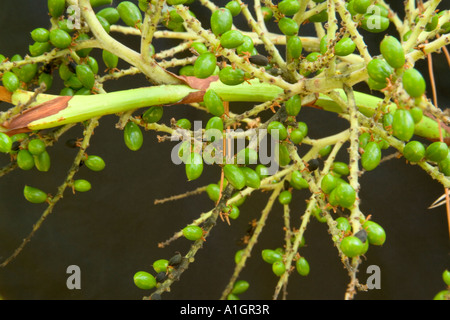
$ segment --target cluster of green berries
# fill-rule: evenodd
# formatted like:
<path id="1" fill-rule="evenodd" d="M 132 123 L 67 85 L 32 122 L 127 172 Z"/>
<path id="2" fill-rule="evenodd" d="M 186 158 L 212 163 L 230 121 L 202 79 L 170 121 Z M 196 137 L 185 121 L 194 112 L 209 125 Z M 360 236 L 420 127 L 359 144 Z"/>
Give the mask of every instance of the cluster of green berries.
<path id="1" fill-rule="evenodd" d="M 4 133 L 0 133 L 0 152 L 9 153 L 16 162 L 18 167 L 22 170 L 27 171 L 35 168 L 41 172 L 49 172 L 51 165 L 51 159 L 45 141 L 40 138 L 32 138 L 31 135 L 24 133 L 15 134 L 10 137 Z M 48 200 L 48 194 L 37 188 L 29 186 L 25 186 L 23 192 L 25 198 L 32 203 L 42 203 Z M 100 171 L 104 169 L 105 164 L 102 158 L 91 154 L 84 159 L 84 164 L 90 169 L 94 171 Z M 78 179 L 72 182 L 73 190 L 80 192 L 85 192 L 90 190 L 91 186 L 90 182 L 84 179 Z"/>
<path id="2" fill-rule="evenodd" d="M 246 280 L 237 280 L 234 284 L 231 293 L 227 295 L 227 300 L 240 300 L 239 295 L 240 295 L 247 291 L 250 285 Z"/>
<path id="3" fill-rule="evenodd" d="M 442 274 L 442 278 L 447 287 L 448 288 L 437 293 L 433 299 L 434 300 L 450 300 L 450 272 L 449 270 L 445 270 Z"/>
<path id="4" fill-rule="evenodd" d="M 287 271 L 284 259 L 285 254 L 283 249 L 278 248 L 274 250 L 272 249 L 263 249 L 261 252 L 262 259 L 267 263 L 272 264 L 272 270 L 275 275 L 279 277 L 283 275 Z M 309 263 L 306 258 L 297 254 L 297 257 L 295 259 L 295 268 L 299 275 L 304 276 L 308 276 L 310 272 L 310 267 Z M 303 247 L 305 243 L 304 238 L 302 238 L 302 242 L 300 243 L 300 247 Z"/>
<path id="5" fill-rule="evenodd" d="M 170 275 L 181 263 L 183 258 L 178 252 L 168 260 L 166 259 L 159 259 L 153 262 L 152 267 L 156 275 L 146 271 L 139 271 L 134 274 L 133 279 L 134 283 L 139 289 L 148 290 L 152 289 L 158 286 L 166 280 L 167 280 Z M 157 293 L 151 295 L 151 299 L 155 300 L 161 298 Z"/>
<path id="6" fill-rule="evenodd" d="M 369 220 L 365 221 L 361 221 L 362 229 L 352 234 L 352 228 L 350 223 L 346 217 L 339 217 L 335 220 L 336 224 L 336 227 L 341 233 L 339 237 L 339 247 L 343 254 L 348 257 L 351 258 L 363 255 L 368 251 L 369 245 L 382 246 L 386 240 L 386 233 L 382 226 L 375 222 Z"/>

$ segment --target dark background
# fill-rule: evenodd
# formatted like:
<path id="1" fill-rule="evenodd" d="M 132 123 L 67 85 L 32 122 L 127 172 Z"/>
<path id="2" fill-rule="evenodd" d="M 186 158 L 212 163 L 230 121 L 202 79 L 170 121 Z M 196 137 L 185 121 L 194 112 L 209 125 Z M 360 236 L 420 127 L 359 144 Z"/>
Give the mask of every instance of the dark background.
<path id="1" fill-rule="evenodd" d="M 181 238 L 162 250 L 157 243 L 167 239 L 213 205 L 205 194 L 154 206 L 154 200 L 185 192 L 219 180 L 219 168 L 207 166 L 200 179 L 186 182 L 184 167 L 173 165 L 169 158 L 174 142 L 157 143 L 156 132 L 146 132 L 144 146 L 137 152 L 129 151 L 123 143 L 122 131 L 115 130 L 116 116 L 105 116 L 95 131 L 88 153 L 102 156 L 108 166 L 101 172 L 92 172 L 83 166 L 75 177 L 90 180 L 93 186 L 91 192 L 74 194 L 69 190 L 17 259 L 0 271 L 0 295 L 5 299 L 139 299 L 152 292 L 139 290 L 133 283 L 133 274 L 140 270 L 153 272 L 151 265 L 156 259 L 170 258 L 176 250 L 186 254 L 191 243 Z M 405 159 L 394 159 L 361 177 L 361 210 L 384 227 L 387 233 L 387 241 L 383 247 L 371 247 L 358 275 L 362 283 L 367 279 L 366 268 L 373 263 L 381 268 L 381 289 L 358 293 L 355 299 L 430 299 L 445 286 L 440 275 L 449 265 L 449 238 L 445 206 L 432 210 L 426 208 L 444 192 L 442 187 L 417 166 L 406 165 Z M 167 299 L 218 299 L 233 272 L 235 252 L 240 249 L 239 240 L 246 232 L 250 220 L 259 217 L 268 197 L 267 193 L 255 192 L 241 208 L 241 216 L 229 226 L 220 220 L 192 265 L 162 298 Z M 81 127 L 77 126 L 62 137 L 60 143 L 49 149 L 53 166 L 49 173 L 16 170 L 0 180 L 0 260 L 6 259 L 29 233 L 47 206 L 27 203 L 22 192 L 25 183 L 54 194 L 64 179 L 77 151 L 63 146 L 66 139 L 81 137 Z M 288 299 L 343 299 L 349 279 L 327 232 L 327 226 L 312 218 L 305 234 L 307 245 L 299 251 L 310 262 L 311 270 L 309 277 L 300 277 L 294 272 L 289 280 Z M 0 53 L 10 57 L 16 53 L 25 56 L 32 41 L 29 34 L 35 27 L 48 27 L 46 0 L 3 0 L 0 6 Z M 263 262 L 260 256 L 261 249 L 281 247 L 284 241 L 282 207 L 276 203 L 250 259 L 240 278 L 250 282 L 249 290 L 241 295 L 241 299 L 271 299 L 277 279 L 271 271 L 271 266 Z M 308 124 L 310 137 L 317 138 L 342 131 L 348 124 L 331 113 L 303 108 L 298 118 Z M 450 100 L 448 86 L 450 82 L 449 70 L 444 56 L 435 54 L 434 59 L 440 106 L 445 109 Z M 188 106 L 167 107 L 162 121 L 168 125 L 171 117 L 208 120 L 206 115 Z M 142 75 L 106 83 L 105 90 L 112 91 L 149 85 Z M 66 286 L 66 267 L 74 264 L 81 268 L 81 290 L 69 290 Z M 292 225 L 298 227 L 307 196 L 307 192 L 295 191 L 292 212 Z M 363 33 L 372 55 L 378 54 L 378 44 L 382 36 Z M 209 14 L 196 3 L 191 7 L 209 27 Z M 140 45 L 137 37 L 113 35 L 136 49 Z M 159 40 L 154 41 L 157 48 L 165 48 L 177 42 Z M 402 1 L 388 1 L 403 15 Z M 241 112 L 249 105 L 231 104 L 232 111 Z M 427 76 L 426 61 L 419 61 L 417 66 Z M 312 30 L 312 26 L 304 25 L 299 34 L 305 35 Z M 99 49 L 92 52 L 103 68 Z M 62 86 L 55 81 L 52 93 L 58 93 Z M 439 8 L 449 8 L 444 0 Z M 357 89 L 366 91 L 366 85 L 360 85 Z M 7 156 L 2 156 L 1 163 L 7 163 Z M 394 152 L 390 147 L 383 155 Z M 9 107 L 2 102 L 2 111 Z"/>

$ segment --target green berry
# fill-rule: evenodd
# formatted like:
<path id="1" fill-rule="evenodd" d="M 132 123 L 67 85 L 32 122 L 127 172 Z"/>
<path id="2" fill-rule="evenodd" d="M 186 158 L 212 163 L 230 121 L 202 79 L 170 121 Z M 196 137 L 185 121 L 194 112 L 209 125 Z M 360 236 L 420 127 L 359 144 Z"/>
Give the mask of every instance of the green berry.
<path id="1" fill-rule="evenodd" d="M 368 143 L 364 149 L 364 152 L 361 157 L 361 162 L 362 166 L 366 171 L 370 171 L 374 169 L 379 165 L 381 158 L 381 149 L 378 143 L 373 141 L 372 141 Z"/>
<path id="2" fill-rule="evenodd" d="M 194 180 L 200 177 L 203 171 L 203 161 L 202 157 L 199 153 L 191 152 L 189 160 L 191 160 L 186 163 L 185 168 L 185 170 L 187 178 L 189 181 Z"/>
<path id="3" fill-rule="evenodd" d="M 426 84 L 424 79 L 421 73 L 417 70 L 413 68 L 412 68 L 405 71 L 402 77 L 402 80 L 403 86 L 405 90 L 410 96 L 414 98 L 418 98 L 422 96 L 425 92 L 426 88 Z"/>
<path id="4" fill-rule="evenodd" d="M 42 203 L 46 201 L 48 196 L 45 192 L 39 189 L 33 187 L 27 186 L 25 186 L 23 192 L 24 196 L 29 202 L 34 203 Z"/>
<path id="5" fill-rule="evenodd" d="M 234 283 L 233 288 L 231 293 L 235 295 L 238 295 L 243 293 L 248 290 L 249 286 L 249 284 L 247 281 L 243 280 L 239 280 Z"/>
<path id="6" fill-rule="evenodd" d="M 284 143 L 278 145 L 278 151 L 277 155 L 278 155 L 277 161 L 280 166 L 283 167 L 289 164 L 291 160 L 288 148 L 286 144 Z"/>
<path id="7" fill-rule="evenodd" d="M 281 276 L 282 275 L 286 272 L 286 268 L 284 262 L 280 261 L 277 261 L 272 264 L 272 269 L 273 273 L 277 276 Z"/>
<path id="8" fill-rule="evenodd" d="M 409 141 L 414 134 L 415 126 L 414 120 L 411 115 L 409 111 L 404 109 L 397 109 L 395 112 L 392 125 L 393 135 L 399 139 L 405 141 Z"/>
<path id="9" fill-rule="evenodd" d="M 338 56 L 346 56 L 351 54 L 355 51 L 356 47 L 356 45 L 351 38 L 343 38 L 336 43 L 335 50 L 335 54 Z"/>
<path id="10" fill-rule="evenodd" d="M 386 239 L 386 234 L 384 229 L 378 224 L 372 221 L 367 221 L 363 224 L 363 228 L 367 231 L 367 237 L 368 241 L 371 245 L 375 245 L 380 246 L 384 244 Z"/>
<path id="11" fill-rule="evenodd" d="M 182 67 L 181 67 L 178 73 L 182 76 L 194 76 L 194 66 L 192 65 L 186 65 Z"/>
<path id="12" fill-rule="evenodd" d="M 381 82 L 385 82 L 387 78 L 389 78 L 393 71 L 392 67 L 385 61 L 380 59 L 372 59 L 368 64 L 367 66 L 367 70 L 370 78 L 374 79 L 376 81 Z"/>
<path id="13" fill-rule="evenodd" d="M 302 276 L 306 276 L 308 275 L 310 271 L 310 267 L 308 262 L 304 257 L 300 257 L 297 261 L 296 259 L 296 269 L 298 273 Z"/>
<path id="14" fill-rule="evenodd" d="M 443 142 L 437 141 L 435 142 L 434 142 L 426 148 L 425 157 L 427 160 L 435 162 L 439 162 L 444 160 L 447 156 L 449 152 L 447 144 Z"/>
<path id="15" fill-rule="evenodd" d="M 166 272 L 169 264 L 169 261 L 166 259 L 159 259 L 154 262 L 152 266 L 156 273 L 165 272 Z"/>
<path id="16" fill-rule="evenodd" d="M 10 71 L 8 71 L 3 74 L 3 78 L 2 79 L 3 85 L 8 91 L 13 92 L 19 88 L 20 84 L 19 77 L 18 79 L 17 75 Z"/>
<path id="17" fill-rule="evenodd" d="M 74 74 L 69 68 L 67 64 L 61 63 L 58 70 L 60 78 L 64 81 L 66 81 Z"/>
<path id="18" fill-rule="evenodd" d="M 124 129 L 124 141 L 126 145 L 130 150 L 135 151 L 139 150 L 141 147 L 143 143 L 143 135 L 141 130 L 139 126 L 133 122 L 129 121 L 126 125 Z"/>
<path id="19" fill-rule="evenodd" d="M 243 35 L 240 31 L 236 30 L 229 30 L 222 34 L 222 35 L 220 39 L 220 43 L 223 48 L 232 49 L 236 48 L 243 44 L 244 40 L 244 36 Z"/>
<path id="20" fill-rule="evenodd" d="M 421 142 L 417 141 L 409 141 L 405 146 L 403 150 L 403 154 L 406 159 L 411 162 L 418 162 L 422 160 L 425 156 L 425 152 L 426 150 L 424 146 Z"/>
<path id="21" fill-rule="evenodd" d="M 104 160 L 100 157 L 95 155 L 89 155 L 85 161 L 84 162 L 84 163 L 90 170 L 95 171 L 100 171 L 104 169 L 106 165 L 105 164 Z"/>
<path id="22" fill-rule="evenodd" d="M 282 0 L 278 5 L 278 10 L 283 14 L 287 16 L 291 16 L 295 14 L 299 11 L 300 7 L 300 5 L 299 1 L 295 0 Z"/>
<path id="23" fill-rule="evenodd" d="M 241 260 L 244 253 L 244 250 L 242 249 L 240 250 L 238 250 L 235 254 L 234 260 L 237 265 Z"/>
<path id="24" fill-rule="evenodd" d="M 9 153 L 11 150 L 13 142 L 12 140 L 7 134 L 0 132 L 0 152 L 7 153 Z"/>
<path id="25" fill-rule="evenodd" d="M 142 119 L 147 123 L 155 123 L 159 121 L 162 118 L 163 114 L 163 107 L 157 106 L 152 106 L 154 107 L 150 107 L 142 116 Z"/>
<path id="26" fill-rule="evenodd" d="M 104 63 L 108 69 L 113 69 L 117 68 L 119 57 L 116 55 L 106 50 L 102 50 L 102 59 Z"/>
<path id="27" fill-rule="evenodd" d="M 375 90 L 379 91 L 387 87 L 387 81 L 379 82 L 375 80 L 374 79 L 369 77 L 367 81 L 368 85 L 371 90 Z"/>
<path id="28" fill-rule="evenodd" d="M 279 195 L 278 199 L 281 205 L 286 205 L 290 204 L 290 203 L 292 199 L 292 193 L 288 190 L 283 190 Z"/>
<path id="29" fill-rule="evenodd" d="M 291 36 L 287 41 L 286 47 L 287 51 L 291 58 L 292 58 L 296 59 L 300 57 L 302 52 L 302 43 L 300 37 L 296 36 Z"/>
<path id="30" fill-rule="evenodd" d="M 35 164 L 34 161 L 32 154 L 27 150 L 26 149 L 22 149 L 21 151 L 20 149 L 17 155 L 17 163 L 20 169 L 25 170 L 29 170 L 33 168 Z"/>
<path id="31" fill-rule="evenodd" d="M 29 46 L 29 51 L 31 56 L 34 57 L 39 56 L 51 50 L 51 44 L 48 42 L 35 42 L 34 44 L 30 45 Z"/>
<path id="32" fill-rule="evenodd" d="M 189 225 L 191 226 L 186 226 L 182 231 L 185 238 L 189 240 L 194 241 L 201 239 L 203 236 L 203 230 L 201 227 L 194 225 Z"/>
<path id="33" fill-rule="evenodd" d="M 120 20 L 120 15 L 117 9 L 112 7 L 108 7 L 99 11 L 99 12 L 95 15 L 100 16 L 107 20 L 110 25 L 115 24 Z"/>
<path id="34" fill-rule="evenodd" d="M 216 202 L 219 200 L 220 194 L 220 186 L 217 184 L 209 184 L 206 189 L 207 194 L 210 199 L 215 202 Z"/>
<path id="35" fill-rule="evenodd" d="M 443 290 L 441 291 L 437 294 L 434 296 L 433 300 L 448 300 L 450 295 L 450 290 Z"/>
<path id="36" fill-rule="evenodd" d="M 31 36 L 34 41 L 39 42 L 45 42 L 49 41 L 49 34 L 50 34 L 49 30 L 48 30 L 44 28 L 36 28 L 31 32 Z"/>
<path id="37" fill-rule="evenodd" d="M 156 285 L 156 281 L 155 277 L 147 272 L 142 271 L 138 271 L 133 277 L 133 279 L 136 286 L 141 289 L 148 290 L 154 288 Z"/>
<path id="38" fill-rule="evenodd" d="M 319 150 L 319 156 L 322 158 L 328 156 L 331 151 L 333 146 L 332 145 L 328 145 L 324 147 Z"/>
<path id="39" fill-rule="evenodd" d="M 84 87 L 80 89 L 75 92 L 74 95 L 89 95 L 91 94 L 91 90 Z"/>
<path id="40" fill-rule="evenodd" d="M 423 116 L 423 112 L 421 108 L 417 107 L 412 107 L 414 108 L 409 109 L 410 113 L 413 118 L 413 119 L 416 124 L 420 122 L 422 120 Z"/>
<path id="41" fill-rule="evenodd" d="M 219 117 L 223 115 L 224 111 L 223 101 L 222 100 L 218 94 L 213 90 L 212 89 L 208 89 L 205 94 L 203 98 L 204 103 L 209 112 L 215 116 Z"/>
<path id="42" fill-rule="evenodd" d="M 223 126 L 223 122 L 222 118 L 216 116 L 211 118 L 210 118 L 207 123 L 205 129 L 205 138 L 209 141 L 215 141 L 216 137 L 221 137 L 224 128 Z"/>
<path id="43" fill-rule="evenodd" d="M 238 15 L 241 11 L 241 9 L 240 5 L 238 1 L 229 1 L 225 6 L 231 13 L 233 17 Z"/>
<path id="44" fill-rule="evenodd" d="M 112 4 L 112 0 L 90 0 L 90 3 L 93 8 L 104 5 L 110 5 Z"/>
<path id="45" fill-rule="evenodd" d="M 327 174 L 322 178 L 321 183 L 321 187 L 322 191 L 326 194 L 329 194 L 337 187 L 338 183 L 338 178 L 337 178 L 332 174 Z"/>
<path id="46" fill-rule="evenodd" d="M 60 49 L 64 49 L 70 46 L 72 42 L 72 39 L 70 35 L 65 31 L 61 29 L 54 29 L 50 31 L 49 38 L 53 46 Z"/>
<path id="47" fill-rule="evenodd" d="M 336 228 L 345 232 L 347 232 L 351 231 L 351 225 L 347 218 L 343 217 L 339 217 L 335 220 L 336 222 Z"/>
<path id="48" fill-rule="evenodd" d="M 381 41 L 380 46 L 380 51 L 384 58 L 392 67 L 397 69 L 402 67 L 405 63 L 405 54 L 402 46 L 400 42 L 395 37 L 391 36 L 385 36 L 385 38 Z"/>
<path id="49" fill-rule="evenodd" d="M 332 194 L 334 191 L 334 194 L 335 198 L 339 205 L 345 208 L 349 208 L 352 207 L 356 199 L 356 193 L 352 186 L 349 185 L 351 184 L 345 183 L 340 183 L 334 190 L 333 188 Z"/>
<path id="50" fill-rule="evenodd" d="M 38 139 L 33 139 L 29 141 L 28 146 L 28 151 L 33 155 L 38 155 L 42 153 L 46 150 L 46 146 L 44 142 L 42 140 Z"/>
<path id="51" fill-rule="evenodd" d="M 370 5 L 371 5 L 372 1 L 373 0 L 354 0 L 353 3 L 353 8 L 356 12 L 360 14 L 364 14 L 367 13 L 367 10 Z"/>
<path id="52" fill-rule="evenodd" d="M 229 66 L 226 67 L 220 70 L 219 74 L 219 78 L 221 82 L 227 85 L 233 86 L 234 85 L 238 85 L 245 81 L 245 75 L 244 71 L 238 68 L 233 69 L 233 67 Z"/>
<path id="53" fill-rule="evenodd" d="M 301 109 L 301 97 L 298 95 L 294 95 L 287 100 L 285 104 L 287 114 L 291 116 L 297 116 Z"/>
<path id="54" fill-rule="evenodd" d="M 201 54 L 196 60 L 194 64 L 194 73 L 195 77 L 200 78 L 202 79 L 207 78 L 212 75 L 216 68 L 216 65 L 217 61 L 216 57 L 213 53 L 207 52 L 202 54 Z"/>
<path id="55" fill-rule="evenodd" d="M 300 171 L 293 171 L 291 175 L 290 181 L 290 184 L 293 188 L 298 190 L 305 189 L 309 188 L 309 185 L 306 179 L 304 179 Z"/>
<path id="56" fill-rule="evenodd" d="M 303 141 L 304 137 L 303 133 L 300 129 L 296 128 L 297 129 L 292 129 L 289 133 L 289 137 L 291 141 L 295 144 L 299 144 Z"/>
<path id="57" fill-rule="evenodd" d="M 363 251 L 364 247 L 364 245 L 360 239 L 354 236 L 348 236 L 343 239 L 340 244 L 340 248 L 344 255 L 351 258 L 361 255 Z"/>
<path id="58" fill-rule="evenodd" d="M 57 18 L 64 14 L 65 6 L 65 0 L 48 0 L 48 9 L 50 13 L 50 14 L 53 18 Z"/>
<path id="59" fill-rule="evenodd" d="M 256 172 L 256 171 L 248 167 L 242 167 L 241 170 L 244 173 L 246 181 L 246 186 L 251 188 L 258 189 L 259 189 L 261 182 L 261 180 L 259 176 Z"/>
<path id="60" fill-rule="evenodd" d="M 254 44 L 252 38 L 246 35 L 244 35 L 243 38 L 243 43 L 235 49 L 239 55 L 241 55 L 245 53 L 252 53 L 254 49 Z"/>
<path id="61" fill-rule="evenodd" d="M 283 124 L 281 122 L 277 121 L 274 121 L 270 122 L 267 128 L 268 133 L 272 135 L 278 132 L 278 139 L 281 140 L 285 140 L 287 137 L 287 130 Z"/>
<path id="62" fill-rule="evenodd" d="M 208 49 L 204 43 L 198 42 L 194 42 L 191 44 L 191 48 L 194 49 L 200 56 L 200 54 L 208 52 Z"/>
<path id="63" fill-rule="evenodd" d="M 76 74 L 78 78 L 85 88 L 90 89 L 90 90 L 94 87 L 95 81 L 95 77 L 94 73 L 91 68 L 87 65 L 77 65 L 76 70 Z"/>
<path id="64" fill-rule="evenodd" d="M 309 20 L 311 22 L 317 23 L 321 23 L 327 21 L 328 19 L 328 14 L 326 9 L 325 9 L 320 12 L 310 17 Z"/>
<path id="65" fill-rule="evenodd" d="M 438 163 L 439 169 L 445 176 L 450 176 L 450 151 L 446 158 Z"/>
<path id="66" fill-rule="evenodd" d="M 74 74 L 71 76 L 70 76 L 68 80 L 64 81 L 64 85 L 67 87 L 70 87 L 74 89 L 79 89 L 83 87 L 83 85 L 76 75 Z"/>
<path id="67" fill-rule="evenodd" d="M 284 17 L 280 19 L 278 23 L 278 26 L 281 32 L 287 36 L 293 36 L 298 34 L 299 28 L 298 24 L 292 19 L 290 18 Z"/>
<path id="68" fill-rule="evenodd" d="M 274 250 L 268 249 L 264 249 L 261 254 L 264 261 L 270 264 L 272 264 L 278 261 L 282 261 L 283 257 L 282 254 Z"/>
<path id="69" fill-rule="evenodd" d="M 442 277 L 444 281 L 444 283 L 448 286 L 450 286 L 450 272 L 449 270 L 445 270 L 442 275 Z"/>
<path id="70" fill-rule="evenodd" d="M 212 31 L 216 36 L 219 36 L 231 29 L 233 21 L 232 18 L 233 18 L 232 14 L 230 10 L 226 8 L 218 8 L 220 9 L 214 11 L 211 16 L 210 22 Z"/>
<path id="71" fill-rule="evenodd" d="M 84 179 L 78 179 L 74 181 L 74 189 L 79 192 L 86 192 L 90 190 L 91 188 L 91 183 L 88 181 Z"/>
<path id="72" fill-rule="evenodd" d="M 35 155 L 33 156 L 35 165 L 38 170 L 39 171 L 43 172 L 47 172 L 50 168 L 51 164 L 51 161 L 49 153 L 46 150 L 38 155 Z"/>
<path id="73" fill-rule="evenodd" d="M 390 22 L 389 18 L 382 16 L 374 14 L 365 14 L 362 20 L 361 21 L 361 26 L 363 29 L 372 33 L 379 33 L 383 32 L 387 30 L 390 24 Z"/>
<path id="74" fill-rule="evenodd" d="M 142 19 L 142 14 L 138 7 L 133 3 L 129 1 L 123 1 L 117 6 L 117 10 L 121 19 L 127 26 L 140 28 L 141 25 L 143 20 Z"/>
<path id="75" fill-rule="evenodd" d="M 240 214 L 240 212 L 239 208 L 235 205 L 229 205 L 226 212 L 228 215 L 228 217 L 234 220 L 238 218 Z"/>
<path id="76" fill-rule="evenodd" d="M 266 22 L 272 19 L 273 16 L 273 12 L 270 8 L 266 7 L 261 7 L 261 9 L 263 16 L 264 21 Z"/>
<path id="77" fill-rule="evenodd" d="M 240 190 L 245 187 L 246 183 L 246 178 L 244 173 L 241 169 L 241 168 L 236 165 L 232 164 L 227 164 L 223 167 L 224 175 L 227 180 L 235 189 Z"/>
<path id="78" fill-rule="evenodd" d="M 39 75 L 38 80 L 39 85 L 45 84 L 46 91 L 47 90 L 48 90 L 52 87 L 53 81 L 53 76 L 50 74 L 44 72 Z"/>
<path id="79" fill-rule="evenodd" d="M 348 175 L 349 173 L 349 168 L 347 164 L 343 162 L 339 162 L 337 161 L 333 163 L 331 168 L 333 172 L 334 172 L 340 175 Z"/>
<path id="80" fill-rule="evenodd" d="M 179 119 L 176 124 L 179 127 L 186 130 L 190 130 L 192 126 L 191 122 L 187 119 L 185 118 L 181 118 L 183 119 Z"/>

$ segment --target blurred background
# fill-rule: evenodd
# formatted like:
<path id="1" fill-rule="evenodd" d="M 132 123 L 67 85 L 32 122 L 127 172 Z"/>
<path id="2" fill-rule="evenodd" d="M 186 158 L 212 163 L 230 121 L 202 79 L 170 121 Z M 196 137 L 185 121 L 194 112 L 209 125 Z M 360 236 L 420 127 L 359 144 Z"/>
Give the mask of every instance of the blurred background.
<path id="1" fill-rule="evenodd" d="M 91 192 L 74 194 L 67 188 L 63 198 L 20 255 L 0 272 L 0 296 L 5 299 L 140 299 L 152 292 L 138 289 L 133 282 L 133 274 L 138 271 L 154 272 L 151 266 L 156 259 L 169 259 L 176 250 L 186 254 L 191 243 L 184 239 L 178 239 L 165 248 L 158 248 L 157 244 L 166 240 L 202 213 L 210 210 L 214 206 L 205 193 L 176 201 L 155 205 L 154 200 L 186 192 L 220 180 L 220 168 L 206 166 L 203 174 L 198 180 L 187 182 L 183 165 L 174 165 L 169 158 L 174 142 L 157 143 L 156 132 L 145 132 L 143 147 L 138 152 L 129 151 L 123 141 L 123 133 L 115 128 L 117 116 L 105 116 L 101 120 L 87 153 L 101 156 L 106 162 L 105 170 L 95 173 L 83 166 L 75 177 L 89 180 L 92 184 Z M 368 265 L 378 265 L 381 271 L 381 289 L 357 293 L 356 299 L 430 299 L 445 287 L 440 274 L 450 266 L 448 229 L 445 206 L 428 211 L 428 206 L 445 191 L 417 166 L 407 165 L 403 158 L 387 161 L 375 170 L 364 174 L 360 181 L 362 188 L 360 194 L 362 211 L 385 228 L 388 241 L 381 247 L 371 246 L 357 273 L 361 283 L 366 283 Z M 235 252 L 243 247 L 240 240 L 247 232 L 250 220 L 258 218 L 268 198 L 269 193 L 256 192 L 240 207 L 241 215 L 229 225 L 219 220 L 189 268 L 162 299 L 218 299 L 233 273 Z M 64 141 L 82 137 L 82 128 L 78 125 L 63 136 L 55 146 L 48 149 L 53 167 L 47 172 L 16 170 L 0 179 L 0 262 L 10 256 L 28 234 L 45 209 L 45 204 L 31 204 L 23 198 L 23 186 L 27 184 L 54 194 L 64 179 L 76 153 L 74 149 L 66 148 Z M 289 279 L 288 299 L 343 299 L 349 280 L 324 224 L 312 218 L 305 233 L 306 245 L 299 251 L 309 262 L 311 271 L 308 277 L 302 277 L 294 272 Z M 25 56 L 32 41 L 29 33 L 36 27 L 50 27 L 46 0 L 3 0 L 0 5 L 0 53 L 8 57 L 18 54 Z M 241 295 L 241 299 L 271 299 L 277 280 L 269 265 L 261 259 L 260 250 L 281 247 L 284 240 L 282 207 L 277 201 L 240 279 L 250 282 L 250 289 Z M 310 138 L 319 138 L 344 130 L 348 124 L 334 114 L 304 107 L 297 118 L 308 124 Z M 433 54 L 439 105 L 444 110 L 450 102 L 448 65 L 443 54 Z M 208 116 L 188 105 L 165 107 L 162 122 L 168 124 L 171 118 L 208 121 Z M 110 92 L 149 85 L 144 76 L 133 76 L 105 83 L 105 90 Z M 298 228 L 308 194 L 294 189 L 291 225 Z M 81 270 L 81 290 L 69 290 L 66 286 L 66 268 L 77 264 Z M 378 44 L 384 35 L 362 32 L 372 55 L 379 54 Z M 210 13 L 196 1 L 190 7 L 208 28 Z M 110 34 L 136 50 L 140 47 L 138 37 Z M 154 44 L 158 51 L 175 45 L 178 41 L 155 39 Z M 243 112 L 250 105 L 234 103 L 229 107 L 235 112 Z M 99 50 L 93 50 L 91 55 L 99 61 L 101 73 L 105 68 Z M 402 1 L 386 1 L 403 16 Z M 300 27 L 300 35 L 310 35 L 314 28 L 309 24 Z M 416 65 L 428 79 L 427 63 L 424 59 Z M 58 94 L 63 87 L 55 78 L 51 93 Z M 241 16 L 234 22 L 248 31 Z M 361 84 L 355 88 L 368 93 L 367 85 Z M 337 158 L 346 161 L 345 147 Z M 0 165 L 6 164 L 9 158 L 3 155 L 0 159 Z M 262 115 L 263 121 L 272 115 L 269 111 Z M 383 150 L 383 155 L 392 154 L 394 149 Z M 2 102 L 0 110 L 6 110 L 9 106 Z M 391 26 L 387 33 L 398 35 Z M 122 61 L 119 68 L 127 68 L 127 64 Z M 221 6 L 227 1 L 213 1 Z M 271 30 L 277 30 L 275 25 L 270 25 Z"/>

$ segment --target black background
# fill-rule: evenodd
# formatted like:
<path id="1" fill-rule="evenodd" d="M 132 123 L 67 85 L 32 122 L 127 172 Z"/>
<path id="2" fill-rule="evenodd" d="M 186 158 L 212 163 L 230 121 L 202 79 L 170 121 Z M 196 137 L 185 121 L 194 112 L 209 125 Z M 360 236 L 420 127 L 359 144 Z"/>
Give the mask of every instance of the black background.
<path id="1" fill-rule="evenodd" d="M 101 172 L 92 172 L 83 166 L 76 177 L 90 180 L 93 186 L 91 192 L 74 194 L 69 190 L 18 258 L 0 271 L 0 295 L 5 299 L 140 299 L 151 292 L 139 290 L 133 283 L 133 274 L 139 270 L 152 272 L 151 265 L 157 259 L 170 258 L 175 251 L 187 252 L 191 243 L 181 238 L 162 250 L 156 246 L 167 238 L 214 205 L 205 194 L 154 206 L 154 200 L 185 192 L 219 180 L 219 168 L 207 166 L 200 179 L 186 182 L 184 167 L 172 164 L 170 157 L 173 142 L 158 143 L 155 132 L 146 132 L 144 146 L 137 152 L 129 151 L 123 143 L 122 132 L 114 128 L 118 117 L 106 115 L 95 132 L 88 153 L 102 156 L 108 166 Z M 426 208 L 444 191 L 442 187 L 417 166 L 407 165 L 404 159 L 393 159 L 361 177 L 361 210 L 384 227 L 387 233 L 387 241 L 383 247 L 371 247 L 357 275 L 365 283 L 367 266 L 374 264 L 381 267 L 381 289 L 358 293 L 355 299 L 430 299 L 445 286 L 440 275 L 449 265 L 449 238 L 445 206 L 430 211 Z M 255 192 L 241 208 L 241 216 L 230 225 L 219 222 L 189 268 L 172 287 L 172 291 L 163 295 L 164 299 L 218 299 L 233 272 L 235 252 L 240 249 L 239 240 L 246 232 L 249 221 L 259 216 L 267 198 L 267 193 Z M 49 173 L 17 170 L 0 179 L 0 259 L 6 259 L 28 234 L 46 206 L 28 203 L 23 197 L 23 185 L 28 184 L 54 194 L 66 175 L 76 151 L 64 146 L 64 140 L 83 136 L 78 126 L 62 137 L 61 141 L 49 150 L 52 160 L 52 167 Z M 300 252 L 310 262 L 311 270 L 309 277 L 301 277 L 294 273 L 289 280 L 288 299 L 343 299 L 349 279 L 324 225 L 312 218 L 305 234 L 307 244 Z M 3 0 L 0 6 L 0 53 L 10 57 L 16 53 L 25 55 L 32 41 L 29 34 L 35 27 L 48 27 L 46 0 Z M 241 299 L 271 299 L 277 279 L 271 271 L 271 266 L 263 262 L 260 256 L 261 249 L 281 247 L 284 241 L 282 207 L 276 203 L 250 259 L 240 278 L 250 282 L 249 290 L 241 295 Z M 309 137 L 318 138 L 346 129 L 347 123 L 330 113 L 303 108 L 298 119 L 309 124 Z M 450 82 L 449 70 L 444 56 L 435 54 L 433 58 L 440 106 L 445 109 L 450 100 L 448 86 Z M 168 124 L 172 117 L 207 120 L 208 116 L 188 106 L 166 107 L 162 122 Z M 105 90 L 112 91 L 149 85 L 142 75 L 106 83 Z M 74 264 L 81 268 L 81 290 L 69 290 L 66 286 L 66 267 Z M 299 226 L 299 218 L 305 207 L 306 192 L 295 191 L 292 209 L 292 226 Z M 382 36 L 363 32 L 372 55 L 378 54 L 378 44 Z M 191 7 L 209 28 L 209 13 L 196 3 Z M 137 49 L 139 45 L 138 37 L 114 35 L 118 39 Z M 156 39 L 155 48 L 167 48 L 177 42 Z M 388 1 L 402 15 L 402 1 Z M 249 105 L 231 104 L 232 111 L 241 112 Z M 417 67 L 427 76 L 426 61 L 418 61 Z M 305 35 L 312 31 L 312 26 L 304 25 L 299 34 Z M 92 52 L 99 62 L 100 69 L 104 68 L 98 49 Z M 58 93 L 62 86 L 55 81 L 52 93 Z M 440 8 L 448 8 L 448 1 L 442 1 Z M 7 163 L 7 156 L 2 156 L 1 163 Z M 365 84 L 356 89 L 366 90 Z M 9 107 L 2 102 L 2 110 Z M 383 155 L 393 152 L 391 147 Z M 119 67 L 128 67 L 124 62 Z"/>

